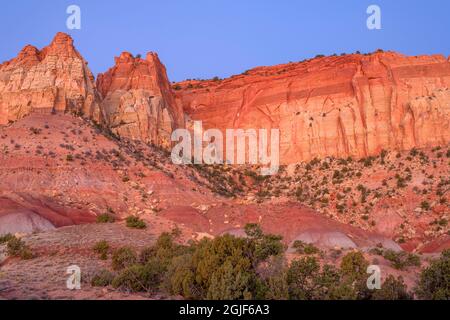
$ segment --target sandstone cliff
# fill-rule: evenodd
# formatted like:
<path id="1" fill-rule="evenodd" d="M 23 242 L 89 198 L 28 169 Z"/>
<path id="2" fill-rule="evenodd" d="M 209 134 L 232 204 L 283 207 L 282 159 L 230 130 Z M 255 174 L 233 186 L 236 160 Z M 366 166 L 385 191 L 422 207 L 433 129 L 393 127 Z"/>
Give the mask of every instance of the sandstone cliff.
<path id="1" fill-rule="evenodd" d="M 175 102 L 165 68 L 155 53 L 149 53 L 145 60 L 138 57 L 133 57 L 130 53 L 124 52 L 115 61 L 115 66 L 105 73 L 98 76 L 97 85 L 103 99 L 101 106 L 105 113 L 108 126 L 118 135 L 129 138 L 166 147 L 170 146 L 170 137 L 173 130 L 184 126 L 184 117 L 182 109 Z"/>
<path id="2" fill-rule="evenodd" d="M 101 118 L 94 79 L 85 61 L 74 47 L 72 38 L 64 33 L 58 33 L 50 45 L 41 50 L 29 45 L 22 50 L 17 57 L 0 65 L 0 125 L 19 119 L 33 112 L 47 113 L 60 111 L 86 115 L 100 122 Z"/>
<path id="3" fill-rule="evenodd" d="M 182 82 L 175 86 L 178 103 L 193 120 L 202 120 L 206 128 L 279 128 L 281 133 L 280 142 L 281 163 L 292 163 L 319 157 L 331 156 L 344 157 L 350 156 L 363 157 L 378 153 L 383 149 L 402 150 L 444 144 L 450 141 L 450 62 L 441 55 L 410 57 L 390 52 L 378 52 L 370 55 L 358 54 L 319 58 L 303 62 L 269 67 L 260 67 L 225 80 L 195 81 Z"/>

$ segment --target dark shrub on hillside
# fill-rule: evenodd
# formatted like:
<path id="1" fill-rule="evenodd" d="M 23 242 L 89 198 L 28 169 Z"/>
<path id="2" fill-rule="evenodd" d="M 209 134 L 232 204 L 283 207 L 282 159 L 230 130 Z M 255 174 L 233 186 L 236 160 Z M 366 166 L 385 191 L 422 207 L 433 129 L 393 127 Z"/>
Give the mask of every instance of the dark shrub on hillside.
<path id="1" fill-rule="evenodd" d="M 414 297 L 409 293 L 408 293 L 406 285 L 405 285 L 402 277 L 396 278 L 390 274 L 383 284 L 381 290 L 375 290 L 372 296 L 372 300 L 410 300 Z"/>
<path id="2" fill-rule="evenodd" d="M 114 278 L 114 276 L 110 271 L 106 270 L 103 270 L 94 275 L 94 276 L 91 280 L 91 285 L 94 287 L 105 287 L 110 286 Z"/>
<path id="3" fill-rule="evenodd" d="M 96 219 L 97 223 L 114 223 L 115 221 L 115 219 L 113 215 L 107 213 L 103 214 L 102 214 L 96 217 L 98 218 Z"/>
<path id="4" fill-rule="evenodd" d="M 383 254 L 384 258 L 391 262 L 392 266 L 396 269 L 401 270 L 405 269 L 407 267 L 416 266 L 420 266 L 421 262 L 420 263 L 420 259 L 417 255 L 405 252 L 396 252 L 392 250 L 386 250 Z"/>
<path id="5" fill-rule="evenodd" d="M 130 248 L 126 247 L 118 249 L 113 253 L 112 260 L 112 268 L 117 271 L 123 270 L 124 269 L 132 265 L 136 264 L 137 260 L 137 256 L 134 250 Z"/>
<path id="6" fill-rule="evenodd" d="M 116 288 L 132 292 L 139 292 L 156 293 L 159 289 L 165 272 L 165 268 L 160 263 L 157 259 L 152 259 L 144 265 L 133 265 L 125 269 L 117 276 L 116 276 L 112 282 L 113 287 Z"/>
<path id="7" fill-rule="evenodd" d="M 104 241 L 97 242 L 93 248 L 94 252 L 98 254 L 100 259 L 103 260 L 107 260 L 109 251 L 110 251 L 110 246 L 107 241 L 103 240 Z"/>
<path id="8" fill-rule="evenodd" d="M 416 289 L 416 294 L 420 299 L 429 300 L 450 300 L 450 250 L 444 251 L 439 259 L 431 263 L 431 265 L 427 268 L 422 271 L 418 285 Z"/>
<path id="9" fill-rule="evenodd" d="M 293 247 L 296 251 L 297 253 L 302 254 L 310 255 L 319 253 L 319 249 L 313 245 L 311 244 L 306 243 L 298 240 L 294 242 Z"/>
<path id="10" fill-rule="evenodd" d="M 9 242 L 11 240 L 15 238 L 15 236 L 11 234 L 7 234 L 5 235 L 0 237 L 0 244 L 4 244 Z"/>
<path id="11" fill-rule="evenodd" d="M 126 223 L 127 227 L 135 229 L 145 229 L 147 226 L 145 222 L 139 218 L 134 216 L 130 216 L 126 218 Z"/>
<path id="12" fill-rule="evenodd" d="M 9 256 L 14 257 L 20 257 L 21 259 L 28 260 L 34 258 L 34 255 L 29 247 L 22 240 L 15 237 L 14 237 L 8 241 L 7 246 L 7 252 Z"/>
<path id="13" fill-rule="evenodd" d="M 293 300 L 321 300 L 356 299 L 357 293 L 350 282 L 345 282 L 342 277 L 341 273 L 334 266 L 326 265 L 321 268 L 316 258 L 312 257 L 306 257 L 300 260 L 293 261 L 287 272 L 287 280 L 289 291 L 289 298 Z"/>

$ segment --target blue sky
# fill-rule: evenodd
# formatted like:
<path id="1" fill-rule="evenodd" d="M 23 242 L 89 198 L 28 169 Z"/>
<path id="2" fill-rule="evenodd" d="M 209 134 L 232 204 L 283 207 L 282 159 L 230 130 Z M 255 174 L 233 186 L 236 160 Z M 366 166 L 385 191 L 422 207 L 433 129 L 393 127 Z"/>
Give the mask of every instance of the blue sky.
<path id="1" fill-rule="evenodd" d="M 301 60 L 317 55 L 359 51 L 368 53 L 377 49 L 394 50 L 411 55 L 436 53 L 450 55 L 450 0 L 334 0 L 226 0 L 162 0 L 158 1 L 148 0 L 70 0 L 16 0 L 2 1 L 0 12 L 0 61 L 8 60 L 15 56 L 25 44 L 33 44 L 40 48 L 48 44 L 56 32 L 63 31 L 72 35 L 78 48 L 95 74 L 107 70 L 114 62 L 113 58 L 123 51 L 144 54 L 149 51 L 156 51 L 167 68 L 171 80 L 177 81 L 189 78 L 199 78 L 226 77 L 260 65 L 270 65 Z M 366 28 L 366 9 L 370 4 L 378 4 L 382 11 L 382 30 L 371 31 Z M 82 29 L 71 31 L 66 29 L 66 8 L 71 4 L 79 5 L 82 11 Z"/>

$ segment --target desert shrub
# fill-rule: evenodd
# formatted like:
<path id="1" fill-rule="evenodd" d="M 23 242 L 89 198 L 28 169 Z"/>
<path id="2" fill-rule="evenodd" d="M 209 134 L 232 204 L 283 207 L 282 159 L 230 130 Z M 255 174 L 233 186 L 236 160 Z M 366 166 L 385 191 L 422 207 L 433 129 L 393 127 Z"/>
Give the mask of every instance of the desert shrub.
<path id="1" fill-rule="evenodd" d="M 365 259 L 362 253 L 358 251 L 354 251 L 349 253 L 343 257 L 340 267 L 341 269 L 342 281 L 344 288 L 348 291 L 347 287 L 349 286 L 353 291 L 352 294 L 354 294 L 354 299 L 363 300 L 369 299 L 371 295 L 371 291 L 367 287 L 367 267 L 369 266 L 369 262 Z"/>
<path id="2" fill-rule="evenodd" d="M 145 222 L 141 219 L 137 217 L 133 216 L 130 216 L 126 218 L 126 223 L 127 227 L 135 229 L 146 229 L 147 226 Z"/>
<path id="3" fill-rule="evenodd" d="M 176 244 L 173 237 L 170 233 L 161 234 L 156 243 L 152 248 L 144 249 L 141 253 L 141 260 L 144 263 L 148 261 L 149 259 L 154 258 L 158 259 L 163 266 L 167 268 L 170 264 L 173 258 L 177 256 L 183 255 L 187 253 L 192 253 L 195 246 L 188 247 Z"/>
<path id="4" fill-rule="evenodd" d="M 137 256 L 134 250 L 130 248 L 126 247 L 125 247 L 118 249 L 113 253 L 112 258 L 112 268 L 117 271 L 122 270 L 132 265 L 136 264 L 137 260 Z"/>
<path id="5" fill-rule="evenodd" d="M 172 294 L 181 295 L 187 299 L 193 299 L 196 297 L 200 297 L 200 290 L 196 287 L 194 270 L 193 266 L 192 255 L 187 253 L 186 255 L 176 256 L 172 261 L 168 269 L 163 285 L 166 291 Z"/>
<path id="6" fill-rule="evenodd" d="M 144 264 L 148 262 L 148 261 L 156 255 L 156 251 L 154 247 L 148 247 L 141 250 L 141 251 L 139 255 L 139 262 L 140 264 Z"/>
<path id="7" fill-rule="evenodd" d="M 421 208 L 426 211 L 430 210 L 430 205 L 427 201 L 423 201 L 421 204 Z"/>
<path id="8" fill-rule="evenodd" d="M 14 257 L 20 257 L 21 259 L 28 260 L 34 258 L 34 255 L 30 248 L 20 239 L 14 237 L 8 241 L 7 246 L 7 252 L 9 256 Z"/>
<path id="9" fill-rule="evenodd" d="M 288 300 L 289 296 L 287 278 L 287 270 L 286 261 L 283 256 L 277 256 L 269 259 L 269 261 L 258 268 L 258 277 L 256 285 L 256 294 L 255 298 L 258 300 Z"/>
<path id="10" fill-rule="evenodd" d="M 99 223 L 114 223 L 115 221 L 115 220 L 114 216 L 108 213 L 105 213 L 98 216 L 97 217 L 96 222 Z"/>
<path id="11" fill-rule="evenodd" d="M 420 266 L 420 258 L 416 255 L 410 253 L 404 252 L 396 252 L 392 250 L 385 250 L 383 253 L 383 257 L 387 260 L 391 262 L 392 266 L 396 269 L 401 270 L 405 269 L 407 267 L 416 266 Z"/>
<path id="12" fill-rule="evenodd" d="M 96 287 L 105 287 L 110 286 L 114 278 L 114 276 L 110 271 L 106 270 L 103 270 L 95 274 L 91 280 L 91 286 Z"/>
<path id="13" fill-rule="evenodd" d="M 234 261 L 226 260 L 211 276 L 209 287 L 207 291 L 206 298 L 209 300 L 233 300 L 252 299 L 253 296 L 251 291 L 254 284 L 255 278 L 254 272 L 249 272 L 238 264 L 234 264 Z"/>
<path id="14" fill-rule="evenodd" d="M 0 244 L 4 244 L 9 242 L 11 240 L 15 238 L 15 236 L 11 234 L 5 234 L 7 235 L 0 236 Z"/>
<path id="15" fill-rule="evenodd" d="M 110 251 L 110 246 L 107 241 L 103 240 L 104 241 L 97 242 L 94 246 L 93 248 L 94 252 L 98 254 L 100 259 L 103 260 L 107 260 L 109 251 Z"/>
<path id="16" fill-rule="evenodd" d="M 413 296 L 408 292 L 407 287 L 404 282 L 402 277 L 396 278 L 390 274 L 383 284 L 381 290 L 375 290 L 373 293 L 371 298 L 374 300 L 412 300 Z"/>
<path id="17" fill-rule="evenodd" d="M 353 280 L 363 277 L 365 277 L 369 263 L 364 257 L 362 253 L 358 251 L 354 251 L 349 253 L 343 257 L 341 264 L 341 271 L 343 275 Z"/>
<path id="18" fill-rule="evenodd" d="M 254 273 L 252 260 L 255 248 L 247 239 L 236 238 L 228 235 L 210 241 L 206 239 L 200 243 L 193 254 L 193 267 L 195 278 L 195 282 L 193 285 L 199 289 L 200 298 L 214 297 L 216 299 L 221 299 L 220 293 L 227 295 L 222 297 L 224 298 L 232 296 L 236 299 L 243 299 L 247 288 L 235 285 L 229 282 L 228 276 L 232 273 L 236 276 L 239 275 L 241 281 L 251 281 L 250 273 Z M 223 282 L 223 286 L 230 285 L 229 292 L 225 292 L 225 288 L 219 288 L 219 282 Z M 245 285 L 252 286 L 249 282 Z M 214 280 L 214 288 L 211 287 Z"/>
<path id="19" fill-rule="evenodd" d="M 188 250 L 184 250 L 180 255 L 174 258 L 168 268 L 168 289 L 171 294 L 181 294 L 185 297 L 193 299 L 213 299 L 217 300 L 228 299 L 234 300 L 255 298 L 258 294 L 257 289 L 258 278 L 257 271 L 258 266 L 266 260 L 280 254 L 284 248 L 281 242 L 281 237 L 265 235 L 257 225 L 248 225 L 246 228 L 247 238 L 238 238 L 228 235 L 216 238 L 212 240 L 205 239 L 194 245 Z"/>
<path id="20" fill-rule="evenodd" d="M 428 300 L 450 300 L 450 250 L 444 251 L 439 259 L 432 262 L 429 267 L 428 267 L 421 272 L 420 278 L 418 282 L 417 288 L 415 290 L 416 295 L 421 299 Z"/>
<path id="21" fill-rule="evenodd" d="M 293 261 L 290 267 L 287 272 L 287 279 L 289 294 L 290 298 L 294 300 L 312 300 L 314 297 L 314 292 L 316 284 L 314 279 L 320 270 L 320 266 L 316 259 L 312 257 L 308 257 L 300 260 Z"/>
<path id="22" fill-rule="evenodd" d="M 321 268 L 315 257 L 307 257 L 300 260 L 293 261 L 287 272 L 287 279 L 289 294 L 289 298 L 293 300 L 303 300 L 356 299 L 356 293 L 351 284 L 344 281 L 340 272 L 334 266 L 326 265 Z"/>
<path id="23" fill-rule="evenodd" d="M 267 234 L 269 235 L 264 234 L 259 226 L 255 224 L 248 224 L 245 228 L 246 235 L 248 236 L 250 241 L 255 245 L 254 254 L 256 259 L 255 262 L 258 263 L 267 259 L 268 257 L 280 255 L 284 251 L 284 247 L 281 241 L 283 237 Z"/>
<path id="24" fill-rule="evenodd" d="M 157 292 L 159 288 L 165 272 L 164 268 L 157 259 L 152 259 L 144 265 L 134 265 L 130 266 L 125 269 L 117 276 L 116 276 L 112 282 L 112 286 L 115 288 L 132 292 L 144 292 L 153 293 Z"/>
<path id="25" fill-rule="evenodd" d="M 297 250 L 295 251 L 300 254 L 305 254 L 310 255 L 319 253 L 319 249 L 313 245 L 311 244 L 306 243 L 302 241 L 295 241 L 293 245 L 293 248 Z"/>

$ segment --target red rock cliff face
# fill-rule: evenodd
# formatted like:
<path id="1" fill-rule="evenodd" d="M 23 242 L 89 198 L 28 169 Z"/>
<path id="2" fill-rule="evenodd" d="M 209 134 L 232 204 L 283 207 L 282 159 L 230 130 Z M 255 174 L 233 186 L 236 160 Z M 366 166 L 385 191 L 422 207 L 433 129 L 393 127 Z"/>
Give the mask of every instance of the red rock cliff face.
<path id="1" fill-rule="evenodd" d="M 33 112 L 49 113 L 53 111 L 71 112 L 88 116 L 98 121 L 101 119 L 94 78 L 85 61 L 74 47 L 72 38 L 64 33 L 58 33 L 50 45 L 41 50 L 29 45 L 22 50 L 17 57 L 0 65 L 0 125 L 17 120 Z"/>
<path id="2" fill-rule="evenodd" d="M 170 146 L 170 137 L 173 130 L 184 126 L 184 117 L 182 109 L 175 102 L 172 90 L 168 80 L 165 68 L 155 53 L 149 53 L 145 59 L 137 58 L 126 52 L 115 59 L 115 66 L 105 73 L 98 76 L 97 85 L 103 99 L 101 106 L 105 113 L 107 123 L 113 131 L 121 136 L 163 146 Z"/>
<path id="3" fill-rule="evenodd" d="M 178 102 L 193 120 L 202 120 L 206 128 L 279 128 L 281 133 L 280 142 L 281 163 L 293 163 L 318 157 L 332 156 L 343 157 L 351 156 L 362 157 L 378 153 L 383 149 L 406 149 L 444 144 L 450 142 L 450 62 L 442 56 L 429 56 L 411 57 L 389 52 L 369 55 L 353 55 L 319 58 L 300 63 L 294 63 L 272 67 L 261 67 L 222 81 L 191 81 L 178 84 L 176 93 Z"/>

